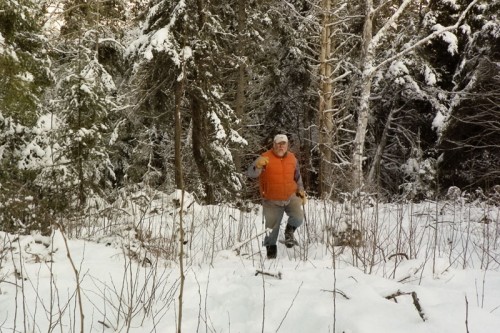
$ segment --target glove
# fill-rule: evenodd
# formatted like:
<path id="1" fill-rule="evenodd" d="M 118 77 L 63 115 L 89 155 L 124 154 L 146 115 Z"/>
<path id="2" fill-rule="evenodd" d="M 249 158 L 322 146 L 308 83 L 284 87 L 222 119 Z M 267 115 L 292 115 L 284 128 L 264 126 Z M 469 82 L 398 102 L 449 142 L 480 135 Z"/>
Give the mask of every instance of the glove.
<path id="1" fill-rule="evenodd" d="M 258 158 L 255 163 L 256 168 L 262 169 L 260 168 L 262 168 L 269 163 L 269 159 L 270 158 L 261 156 L 261 157 Z"/>
<path id="2" fill-rule="evenodd" d="M 297 196 L 297 197 L 301 198 L 302 202 L 302 205 L 305 205 L 307 201 L 307 197 L 305 191 L 303 190 L 298 190 L 296 194 Z"/>

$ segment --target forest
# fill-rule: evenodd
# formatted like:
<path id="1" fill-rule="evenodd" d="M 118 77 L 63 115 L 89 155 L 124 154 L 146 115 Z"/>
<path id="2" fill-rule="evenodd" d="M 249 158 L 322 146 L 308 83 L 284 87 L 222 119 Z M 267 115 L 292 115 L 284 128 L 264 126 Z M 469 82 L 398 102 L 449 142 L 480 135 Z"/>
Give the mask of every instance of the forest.
<path id="1" fill-rule="evenodd" d="M 330 200 L 369 195 L 385 202 L 434 200 L 457 192 L 465 198 L 500 198 L 500 0 L 489 0 L 148 0 L 0 0 L 0 230 L 8 232 L 46 231 L 54 220 L 77 218 L 146 187 L 168 194 L 179 188 L 193 194 L 198 202 L 206 204 L 229 203 L 241 207 L 258 200 L 255 184 L 244 175 L 247 167 L 258 155 L 268 149 L 274 135 L 282 133 L 290 137 L 291 149 L 300 161 L 302 175 L 308 196 Z"/>

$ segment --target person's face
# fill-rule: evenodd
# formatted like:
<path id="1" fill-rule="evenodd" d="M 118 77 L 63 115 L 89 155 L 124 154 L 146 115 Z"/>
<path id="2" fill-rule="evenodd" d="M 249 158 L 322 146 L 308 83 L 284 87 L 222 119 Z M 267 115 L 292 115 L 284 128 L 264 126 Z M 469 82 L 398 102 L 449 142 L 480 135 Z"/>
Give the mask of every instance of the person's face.
<path id="1" fill-rule="evenodd" d="M 273 150 L 276 156 L 277 155 L 279 157 L 283 157 L 287 151 L 288 147 L 288 142 L 277 142 L 279 143 L 274 142 L 273 145 Z"/>

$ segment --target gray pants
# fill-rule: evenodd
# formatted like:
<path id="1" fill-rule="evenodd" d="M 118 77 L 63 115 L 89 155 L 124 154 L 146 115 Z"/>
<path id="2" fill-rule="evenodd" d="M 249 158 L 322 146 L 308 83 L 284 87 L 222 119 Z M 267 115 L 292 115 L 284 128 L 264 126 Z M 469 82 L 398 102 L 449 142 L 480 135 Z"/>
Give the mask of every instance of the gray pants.
<path id="1" fill-rule="evenodd" d="M 294 194 L 286 201 L 279 201 L 263 200 L 263 212 L 265 219 L 266 228 L 272 229 L 271 233 L 265 236 L 263 243 L 263 246 L 276 245 L 279 233 L 281 221 L 285 212 L 288 217 L 287 224 L 297 228 L 303 223 L 304 217 L 302 209 L 302 200 Z"/>

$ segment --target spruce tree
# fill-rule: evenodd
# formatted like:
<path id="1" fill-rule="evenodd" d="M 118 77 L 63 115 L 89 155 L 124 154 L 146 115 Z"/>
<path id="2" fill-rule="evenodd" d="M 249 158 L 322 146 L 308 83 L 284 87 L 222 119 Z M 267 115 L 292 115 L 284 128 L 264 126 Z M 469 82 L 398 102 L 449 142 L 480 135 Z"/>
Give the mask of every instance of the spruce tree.
<path id="1" fill-rule="evenodd" d="M 40 227 L 39 222 L 43 219 L 42 212 L 39 208 L 39 194 L 37 188 L 33 184 L 37 171 L 27 167 L 31 160 L 44 153 L 33 142 L 37 132 L 36 126 L 38 116 L 42 108 L 42 103 L 41 99 L 45 90 L 51 83 L 51 73 L 49 69 L 47 42 L 43 37 L 42 30 L 44 10 L 38 1 L 26 0 L 2 0 L 0 4 L 0 186 L 0 213 L 1 227 L 5 230 L 27 231 Z"/>
<path id="2" fill-rule="evenodd" d="M 115 78 L 109 73 L 117 74 L 121 57 L 116 23 L 123 9 L 119 3 L 115 2 L 68 0 L 64 4 L 61 18 L 63 22 L 53 56 L 57 79 L 57 83 L 50 101 L 51 111 L 60 124 L 52 131 L 52 165 L 40 175 L 39 182 L 49 191 L 56 194 L 61 207 L 82 210 L 96 200 L 101 200 L 114 178 L 114 169 L 109 156 L 111 139 L 117 106 Z"/>
<path id="3" fill-rule="evenodd" d="M 217 1 L 192 3 L 165 1 L 157 1 L 151 6 L 144 25 L 143 34 L 130 48 L 130 53 L 138 61 L 134 78 L 139 84 L 137 104 L 130 116 L 131 121 L 142 128 L 140 133 L 141 143 L 135 148 L 143 162 L 152 161 L 142 167 L 143 172 L 139 173 L 137 180 L 147 181 L 146 175 L 156 175 L 152 184 L 168 189 L 174 187 L 173 124 L 176 102 L 180 105 L 182 111 L 183 145 L 183 155 L 174 158 L 183 158 L 185 178 L 189 180 L 186 184 L 187 190 L 195 192 L 208 203 L 229 199 L 242 189 L 242 177 L 235 168 L 230 149 L 245 142 L 233 127 L 239 122 L 225 94 L 224 84 L 226 69 L 234 65 L 234 57 L 228 49 L 231 42 L 228 33 L 231 23 L 225 20 L 225 12 L 231 8 L 225 1 Z M 182 82 L 183 89 L 180 101 L 176 101 L 176 89 Z"/>
<path id="4" fill-rule="evenodd" d="M 439 166 L 443 190 L 452 185 L 471 191 L 479 187 L 486 190 L 500 182 L 500 149 L 498 143 L 500 139 L 499 115 L 500 111 L 498 86 L 500 82 L 500 43 L 498 15 L 500 5 L 498 1 L 489 2 L 485 1 L 472 9 L 454 36 L 456 52 L 446 66 L 439 61 L 439 55 L 450 51 L 450 40 L 437 40 L 432 46 L 437 56 L 432 59 L 434 64 L 440 64 L 440 68 L 448 71 L 448 109 L 437 117 L 443 119 L 437 129 L 439 134 L 438 149 L 442 154 Z M 431 13 L 437 25 L 450 20 L 456 11 L 469 5 L 471 1 L 457 1 L 456 7 L 450 7 L 449 3 L 437 1 Z"/>

